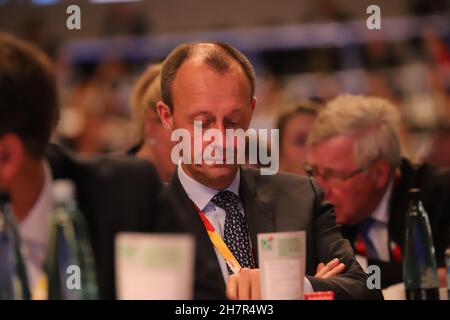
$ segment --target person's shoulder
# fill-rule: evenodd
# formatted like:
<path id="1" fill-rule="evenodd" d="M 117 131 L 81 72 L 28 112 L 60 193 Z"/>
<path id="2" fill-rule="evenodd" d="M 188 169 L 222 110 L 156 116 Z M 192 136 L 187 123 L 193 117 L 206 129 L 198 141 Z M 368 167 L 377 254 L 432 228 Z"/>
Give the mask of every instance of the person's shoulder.
<path id="1" fill-rule="evenodd" d="M 438 167 L 431 164 L 426 164 L 430 169 L 431 174 L 430 174 L 433 180 L 435 180 L 437 184 L 441 184 L 447 186 L 445 187 L 450 187 L 450 168 Z"/>
<path id="2" fill-rule="evenodd" d="M 271 189 L 283 192 L 284 191 L 313 191 L 315 194 L 318 190 L 318 187 L 314 180 L 306 176 L 298 175 L 280 171 L 275 174 L 271 175 L 263 175 L 260 169 L 250 168 L 246 168 L 242 167 L 241 169 L 245 178 L 250 184 L 260 186 L 269 186 Z"/>
<path id="3" fill-rule="evenodd" d="M 438 167 L 429 163 L 425 163 L 415 164 L 404 158 L 401 165 L 401 178 L 398 190 L 395 195 L 401 195 L 394 198 L 400 201 L 400 199 L 410 199 L 404 195 L 408 193 L 410 188 L 419 188 L 421 191 L 421 198 L 430 216 L 444 216 L 450 207 L 450 199 L 448 195 L 450 188 L 450 170 Z"/>
<path id="4" fill-rule="evenodd" d="M 107 155 L 85 156 L 78 155 L 67 149 L 56 145 L 49 145 L 47 152 L 47 158 L 51 166 L 53 175 L 57 178 L 69 178 L 76 175 L 84 175 L 84 177 L 90 177 L 103 180 L 118 181 L 124 180 L 145 181 L 159 181 L 158 175 L 155 168 L 150 162 L 127 155 Z"/>
<path id="5" fill-rule="evenodd" d="M 450 203 L 450 198 L 448 197 L 450 188 L 450 171 L 448 168 L 444 168 L 438 167 L 427 163 L 422 165 L 426 169 L 427 175 L 423 178 L 420 186 L 422 190 L 428 197 L 431 201 L 445 201 L 449 207 Z"/>
<path id="6" fill-rule="evenodd" d="M 439 167 L 432 164 L 426 162 L 422 163 L 413 163 L 405 159 L 404 159 L 402 163 L 402 167 L 406 174 L 408 174 L 408 167 L 412 169 L 416 177 L 416 182 L 417 186 L 426 189 L 442 189 L 448 191 L 450 187 L 450 168 Z"/>
<path id="7" fill-rule="evenodd" d="M 317 216 L 326 211 L 319 208 L 323 205 L 323 193 L 321 189 L 314 179 L 306 176 L 292 174 L 284 172 L 279 172 L 273 175 L 262 175 L 258 169 L 248 168 L 242 168 L 242 176 L 245 181 L 245 186 L 251 193 L 261 200 L 267 202 L 271 202 L 277 209 L 277 213 L 280 217 L 288 217 L 292 212 L 301 213 L 303 217 L 312 216 Z M 326 208 L 330 207 L 328 203 Z"/>
<path id="8" fill-rule="evenodd" d="M 100 156 L 93 158 L 80 160 L 87 166 L 91 166 L 96 171 L 98 175 L 105 177 L 120 178 L 126 179 L 132 177 L 138 179 L 156 179 L 158 175 L 156 169 L 149 161 L 137 158 L 127 155 L 114 156 L 116 155 L 108 155 L 106 156 Z"/>

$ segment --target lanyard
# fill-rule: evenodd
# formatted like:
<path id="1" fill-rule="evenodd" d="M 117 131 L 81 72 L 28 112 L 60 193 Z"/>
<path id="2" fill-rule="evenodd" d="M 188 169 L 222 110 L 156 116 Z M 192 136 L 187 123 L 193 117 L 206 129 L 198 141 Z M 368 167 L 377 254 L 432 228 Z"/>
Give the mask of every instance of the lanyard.
<path id="1" fill-rule="evenodd" d="M 211 242 L 221 255 L 224 259 L 231 271 L 235 274 L 240 273 L 241 267 L 239 263 L 227 246 L 224 242 L 222 238 L 216 231 L 213 225 L 209 221 L 206 217 L 204 213 L 194 204 L 195 207 L 204 225 Z"/>

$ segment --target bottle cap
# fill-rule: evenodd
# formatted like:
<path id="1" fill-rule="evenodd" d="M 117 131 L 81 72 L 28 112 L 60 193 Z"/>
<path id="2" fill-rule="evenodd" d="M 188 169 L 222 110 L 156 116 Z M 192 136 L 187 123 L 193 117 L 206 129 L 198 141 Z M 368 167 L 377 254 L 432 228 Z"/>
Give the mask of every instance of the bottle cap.
<path id="1" fill-rule="evenodd" d="M 57 203 L 63 203 L 71 200 L 74 199 L 75 193 L 75 187 L 72 181 L 70 180 L 65 179 L 61 180 L 57 180 L 53 182 L 52 193 L 53 191 L 53 200 Z"/>
<path id="2" fill-rule="evenodd" d="M 410 188 L 409 192 L 411 196 L 412 199 L 416 200 L 420 200 L 420 198 L 421 190 L 418 188 Z"/>

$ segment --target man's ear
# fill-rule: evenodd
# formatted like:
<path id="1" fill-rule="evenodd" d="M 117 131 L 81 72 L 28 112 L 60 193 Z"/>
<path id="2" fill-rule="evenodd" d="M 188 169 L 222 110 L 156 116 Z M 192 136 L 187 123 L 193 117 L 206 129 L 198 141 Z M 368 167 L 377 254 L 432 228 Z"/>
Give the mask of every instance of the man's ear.
<path id="1" fill-rule="evenodd" d="M 252 112 L 253 113 L 256 107 L 256 103 L 257 101 L 256 97 L 253 97 L 251 101 L 251 105 L 250 105 Z"/>
<path id="2" fill-rule="evenodd" d="M 4 186 L 8 186 L 13 180 L 18 173 L 23 161 L 24 161 L 25 153 L 24 147 L 22 142 L 18 136 L 14 134 L 7 134 L 0 139 L 0 180 Z"/>
<path id="3" fill-rule="evenodd" d="M 159 117 L 164 128 L 169 131 L 173 131 L 173 118 L 172 113 L 169 106 L 162 101 L 158 101 L 157 105 L 156 106 Z"/>
<path id="4" fill-rule="evenodd" d="M 391 177 L 391 166 L 387 160 L 383 159 L 377 159 L 373 164 L 373 177 L 375 181 L 375 183 L 377 187 L 384 187 L 388 184 Z"/>

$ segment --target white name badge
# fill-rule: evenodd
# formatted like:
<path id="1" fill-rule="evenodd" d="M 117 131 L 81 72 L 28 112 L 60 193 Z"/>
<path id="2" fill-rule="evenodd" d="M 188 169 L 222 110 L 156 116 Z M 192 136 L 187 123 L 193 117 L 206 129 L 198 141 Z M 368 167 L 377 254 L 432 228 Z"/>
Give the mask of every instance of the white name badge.
<path id="1" fill-rule="evenodd" d="M 258 234 L 258 248 L 259 264 L 261 272 L 261 291 L 262 299 L 271 300 L 294 300 L 303 299 L 306 253 L 306 238 L 304 230 L 296 232 L 285 232 Z"/>
<path id="2" fill-rule="evenodd" d="M 195 240 L 191 235 L 165 235 L 138 233 L 121 233 L 116 238 L 116 286 L 118 299 L 149 300 L 187 300 L 193 298 L 193 283 Z"/>

